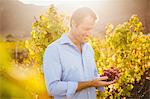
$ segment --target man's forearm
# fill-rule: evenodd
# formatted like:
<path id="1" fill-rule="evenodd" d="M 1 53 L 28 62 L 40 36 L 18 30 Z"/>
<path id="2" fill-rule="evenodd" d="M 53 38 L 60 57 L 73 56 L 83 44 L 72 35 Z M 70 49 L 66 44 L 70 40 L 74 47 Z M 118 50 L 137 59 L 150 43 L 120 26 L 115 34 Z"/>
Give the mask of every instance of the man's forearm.
<path id="1" fill-rule="evenodd" d="M 76 92 L 81 91 L 83 89 L 87 88 L 92 87 L 92 81 L 86 81 L 84 82 L 78 82 L 78 86 Z"/>

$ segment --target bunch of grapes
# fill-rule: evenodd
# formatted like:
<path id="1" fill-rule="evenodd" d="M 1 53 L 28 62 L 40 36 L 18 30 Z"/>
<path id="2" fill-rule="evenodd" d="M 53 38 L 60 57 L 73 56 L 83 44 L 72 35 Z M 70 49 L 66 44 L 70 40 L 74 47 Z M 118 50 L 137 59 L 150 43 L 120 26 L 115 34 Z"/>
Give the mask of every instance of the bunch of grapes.
<path id="1" fill-rule="evenodd" d="M 119 74 L 120 74 L 119 70 L 117 68 L 111 67 L 110 69 L 104 70 L 104 72 L 101 76 L 101 77 L 106 76 L 109 78 L 105 81 L 112 81 L 116 78 L 119 78 Z"/>

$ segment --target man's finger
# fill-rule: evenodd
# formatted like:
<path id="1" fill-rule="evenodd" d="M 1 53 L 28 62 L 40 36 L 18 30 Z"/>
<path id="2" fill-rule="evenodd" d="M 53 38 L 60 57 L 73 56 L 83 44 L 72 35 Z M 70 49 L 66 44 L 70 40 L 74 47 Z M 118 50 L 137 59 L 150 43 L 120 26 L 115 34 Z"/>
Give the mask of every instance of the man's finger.
<path id="1" fill-rule="evenodd" d="M 104 77 L 99 77 L 99 80 L 107 80 L 109 78 L 106 76 L 102 76 Z"/>
<path id="2" fill-rule="evenodd" d="M 103 86 L 107 86 L 116 82 L 116 79 L 112 81 L 108 81 L 110 82 L 101 80 L 97 79 L 100 81 L 102 87 Z M 102 77 L 101 79 L 103 79 Z"/>
<path id="3" fill-rule="evenodd" d="M 113 79 L 115 80 L 108 82 L 108 85 L 115 83 L 117 79 Z"/>

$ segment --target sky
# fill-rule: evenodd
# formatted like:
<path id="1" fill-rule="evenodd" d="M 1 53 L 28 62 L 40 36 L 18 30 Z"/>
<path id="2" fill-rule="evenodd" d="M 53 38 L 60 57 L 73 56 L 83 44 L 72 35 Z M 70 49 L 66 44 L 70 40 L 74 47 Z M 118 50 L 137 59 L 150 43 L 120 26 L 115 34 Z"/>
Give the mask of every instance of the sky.
<path id="1" fill-rule="evenodd" d="M 32 4 L 40 6 L 47 6 L 51 4 L 64 4 L 78 2 L 79 3 L 85 1 L 110 1 L 108 0 L 18 0 L 24 3 L 25 4 Z"/>

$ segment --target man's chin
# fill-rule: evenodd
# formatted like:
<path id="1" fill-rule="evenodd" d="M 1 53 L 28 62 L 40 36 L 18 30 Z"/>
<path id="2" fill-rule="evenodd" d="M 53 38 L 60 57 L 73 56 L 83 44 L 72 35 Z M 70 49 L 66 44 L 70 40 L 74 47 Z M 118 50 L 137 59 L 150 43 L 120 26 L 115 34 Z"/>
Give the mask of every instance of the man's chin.
<path id="1" fill-rule="evenodd" d="M 87 38 L 83 41 L 86 43 L 88 42 L 89 38 Z"/>
<path id="2" fill-rule="evenodd" d="M 87 43 L 88 42 L 88 38 L 85 38 L 81 40 L 81 43 Z"/>

